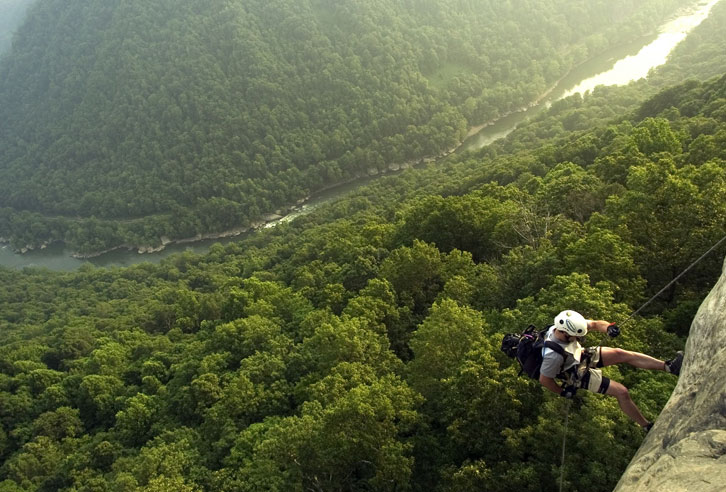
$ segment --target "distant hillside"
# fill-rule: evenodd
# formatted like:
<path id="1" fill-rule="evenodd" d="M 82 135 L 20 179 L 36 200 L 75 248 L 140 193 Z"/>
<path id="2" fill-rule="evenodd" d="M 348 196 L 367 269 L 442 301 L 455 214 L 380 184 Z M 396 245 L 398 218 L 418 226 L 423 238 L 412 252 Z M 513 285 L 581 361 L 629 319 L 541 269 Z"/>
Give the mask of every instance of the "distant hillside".
<path id="1" fill-rule="evenodd" d="M 378 0 L 373 2 L 310 0 L 189 1 L 96 0 L 81 2 L 50 0 L 34 5 L 0 71 L 0 235 L 18 247 L 62 239 L 80 251 L 96 251 L 122 244 L 158 245 L 162 236 L 175 238 L 245 226 L 262 215 L 333 183 L 385 169 L 388 165 L 439 154 L 456 145 L 471 124 L 484 122 L 534 100 L 571 67 L 612 44 L 643 35 L 672 13 L 683 1 L 539 0 L 472 2 L 457 0 Z"/>
<path id="2" fill-rule="evenodd" d="M 6 52 L 10 47 L 13 35 L 23 20 L 28 7 L 35 0 L 0 0 L 0 56 Z"/>

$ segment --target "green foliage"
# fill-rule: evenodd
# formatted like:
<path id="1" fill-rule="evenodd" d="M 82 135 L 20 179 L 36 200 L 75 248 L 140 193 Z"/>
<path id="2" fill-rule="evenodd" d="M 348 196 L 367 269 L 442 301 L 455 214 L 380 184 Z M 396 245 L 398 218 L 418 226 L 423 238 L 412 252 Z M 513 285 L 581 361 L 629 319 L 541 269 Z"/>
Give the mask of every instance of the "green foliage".
<path id="1" fill-rule="evenodd" d="M 599 179 L 575 164 L 567 161 L 559 164 L 547 173 L 537 191 L 536 197 L 542 204 L 542 208 L 547 207 L 552 214 L 559 214 L 579 222 L 584 222 L 592 212 L 601 208 L 604 198 L 602 190 L 603 186 Z"/>
<path id="2" fill-rule="evenodd" d="M 407 366 L 412 385 L 429 400 L 441 399 L 437 395 L 441 390 L 440 385 L 456 372 L 465 355 L 483 340 L 483 321 L 479 313 L 469 308 L 463 308 L 453 301 L 445 300 L 434 305 L 429 314 L 413 335 L 410 343 L 414 358 Z"/>
<path id="3" fill-rule="evenodd" d="M 120 269 L 83 268 L 75 273 L 0 270 L 0 490 L 448 490 L 556 490 L 565 403 L 523 377 L 498 349 L 502 334 L 521 330 L 531 323 L 544 328 L 562 308 L 578 309 L 589 317 L 621 321 L 723 235 L 725 224 L 726 77 L 672 88 L 634 111 L 606 124 L 524 144 L 541 121 L 478 154 L 451 157 L 444 166 L 431 166 L 384 179 L 314 213 L 232 244 L 214 246 L 208 255 L 181 254 L 157 264 Z M 611 490 L 642 439 L 642 432 L 622 414 L 613 398 L 587 394 L 574 401 L 569 413 L 565 486 L 574 490 Z M 623 334 L 611 344 L 665 358 L 682 346 L 693 314 L 721 271 L 722 250 L 705 259 L 643 313 L 622 326 Z M 626 384 L 648 418 L 655 418 L 673 390 L 673 376 L 622 367 L 606 369 L 607 375 Z M 455 62 L 432 59 L 424 70 L 439 83 L 465 88 L 467 57 L 476 56 L 464 47 Z M 601 96 L 562 103 L 559 128 L 581 110 L 603 102 Z M 354 1 L 315 11 L 315 17 L 327 21 L 336 12 L 369 11 Z M 371 37 L 369 55 L 355 63 L 391 64 Z M 312 42 L 303 26 L 290 20 L 282 29 L 301 42 Z M 382 19 L 348 16 L 351 32 Z M 273 97 L 278 91 L 257 79 L 250 92 Z M 438 2 L 417 2 L 423 13 L 436 17 Z M 432 42 L 428 54 L 451 59 Z M 289 4 L 289 16 L 306 5 Z M 542 24 L 563 36 L 556 24 Z"/>
<path id="4" fill-rule="evenodd" d="M 449 197 L 431 196 L 415 202 L 405 213 L 398 233 L 402 242 L 414 239 L 435 243 L 438 249 L 446 252 L 456 249 L 469 252 L 478 260 L 498 257 L 506 247 L 516 244 L 518 239 L 510 228 L 506 227 L 507 223 L 513 221 L 518 211 L 517 204 L 510 200 L 501 202 L 494 197 L 474 195 L 467 195 L 462 197 L 456 196 Z"/>
<path id="5" fill-rule="evenodd" d="M 411 431 L 417 420 L 415 408 L 419 397 L 404 383 L 395 377 L 387 377 L 355 386 L 338 398 L 322 406 L 318 401 L 303 404 L 301 415 L 267 423 L 263 426 L 252 426 L 240 434 L 226 464 L 222 490 L 252 490 L 260 487 L 270 490 L 302 490 L 309 487 L 335 490 L 363 488 L 367 485 L 377 490 L 393 490 L 409 483 L 411 472 L 410 446 L 399 438 Z M 261 431 L 265 434 L 262 440 L 258 435 Z"/>
<path id="6" fill-rule="evenodd" d="M 604 282 L 608 283 L 615 294 L 615 299 L 628 301 L 632 304 L 639 299 L 640 295 L 643 291 L 645 281 L 641 276 L 635 260 L 636 248 L 631 244 L 622 240 L 619 236 L 611 231 L 595 229 L 567 245 L 564 251 L 565 270 L 586 271 L 593 283 Z"/>

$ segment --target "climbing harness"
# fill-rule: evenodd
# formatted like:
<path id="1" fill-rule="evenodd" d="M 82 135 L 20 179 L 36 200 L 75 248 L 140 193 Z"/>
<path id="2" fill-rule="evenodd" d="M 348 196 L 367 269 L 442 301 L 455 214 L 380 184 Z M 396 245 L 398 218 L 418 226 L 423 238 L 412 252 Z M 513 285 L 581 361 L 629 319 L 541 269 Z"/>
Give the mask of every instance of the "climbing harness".
<path id="1" fill-rule="evenodd" d="M 685 269 L 665 286 L 635 311 L 628 316 L 621 324 L 622 326 L 629 321 L 661 294 L 669 288 L 684 275 L 689 271 L 722 243 L 726 240 L 726 235 L 725 235 Z M 565 423 L 562 444 L 559 491 L 562 492 L 564 480 L 564 468 L 566 452 L 566 442 L 568 422 L 569 420 L 570 401 L 568 399 L 565 414 Z M 608 334 L 603 333 L 603 341 Z"/>

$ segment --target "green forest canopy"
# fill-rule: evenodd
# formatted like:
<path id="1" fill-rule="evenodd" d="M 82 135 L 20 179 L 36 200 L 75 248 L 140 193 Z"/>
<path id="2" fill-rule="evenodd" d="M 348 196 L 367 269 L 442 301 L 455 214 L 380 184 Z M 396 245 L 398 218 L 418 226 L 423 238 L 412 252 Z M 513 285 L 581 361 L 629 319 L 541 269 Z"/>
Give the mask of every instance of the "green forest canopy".
<path id="1" fill-rule="evenodd" d="M 22 272 L 0 269 L 0 454 L 0 490 L 220 490 L 402 490 L 467 491 L 558 490 L 561 424 L 561 401 L 522 377 L 497 348 L 503 333 L 520 330 L 530 322 L 544 327 L 564 305 L 598 319 L 621 320 L 724 234 L 726 227 L 726 80 L 726 75 L 705 83 L 691 82 L 669 88 L 642 104 L 634 113 L 588 130 L 568 132 L 507 154 L 506 141 L 435 167 L 382 180 L 333 206 L 234 244 L 214 246 L 208 255 L 179 254 L 156 266 L 147 264 L 125 269 L 86 269 L 70 274 L 28 269 Z M 642 432 L 621 413 L 613 400 L 589 393 L 576 400 L 568 430 L 568 451 L 578 462 L 564 469 L 567 490 L 610 491 L 642 439 Z M 665 358 L 681 347 L 695 309 L 718 277 L 724 251 L 706 259 L 623 331 L 614 344 Z M 607 374 L 625 383 L 648 418 L 656 417 L 676 383 L 672 375 L 624 368 L 606 368 Z M 563 120 L 588 108 L 561 107 Z"/>
<path id="2" fill-rule="evenodd" d="M 407 161 L 445 152 L 457 144 L 471 125 L 488 121 L 534 100 L 575 65 L 606 48 L 651 33 L 683 0 L 536 0 L 471 2 L 458 0 L 367 1 L 287 0 L 198 2 L 190 0 L 68 2 L 53 0 L 35 3 L 0 70 L 0 235 L 18 248 L 62 240 L 80 252 L 95 252 L 123 244 L 158 245 L 161 237 L 182 238 L 244 226 L 323 187 Z"/>
<path id="3" fill-rule="evenodd" d="M 76 273 L 0 270 L 0 491 L 37 490 L 406 490 L 465 491 L 558 490 L 561 424 L 561 402 L 522 377 L 497 348 L 503 333 L 520 330 L 530 322 L 544 327 L 563 306 L 606 319 L 621 320 L 723 235 L 726 223 L 726 76 L 706 82 L 689 82 L 667 88 L 637 105 L 653 86 L 642 83 L 625 88 L 599 90 L 590 98 L 571 97 L 503 140 L 477 153 L 452 156 L 440 165 L 383 179 L 334 205 L 229 246 L 215 245 L 207 256 L 177 255 L 160 264 L 108 270 L 85 267 Z M 585 395 L 575 403 L 568 431 L 568 457 L 564 487 L 573 490 L 610 491 L 643 437 L 641 431 L 619 412 L 615 403 L 597 395 Z M 615 345 L 665 358 L 681 347 L 695 310 L 717 277 L 723 257 L 723 249 L 701 263 L 625 329 Z M 671 376 L 626 368 L 607 368 L 608 374 L 627 385 L 648 418 L 656 417 L 676 383 Z M 686 73 L 709 73 L 724 55 L 707 43 L 677 59 Z M 717 22 L 705 37 L 717 45 L 725 34 Z M 667 70 L 659 84 L 682 77 Z"/>

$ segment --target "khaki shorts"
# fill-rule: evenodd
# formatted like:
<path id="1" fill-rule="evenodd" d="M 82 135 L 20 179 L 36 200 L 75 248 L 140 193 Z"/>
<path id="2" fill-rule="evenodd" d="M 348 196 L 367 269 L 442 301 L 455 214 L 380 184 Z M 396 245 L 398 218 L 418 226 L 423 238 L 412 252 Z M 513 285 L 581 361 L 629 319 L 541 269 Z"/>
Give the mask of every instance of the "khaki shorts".
<path id="1" fill-rule="evenodd" d="M 600 347 L 589 347 L 584 350 L 581 362 L 568 374 L 567 379 L 568 384 L 571 384 L 594 393 L 598 393 L 605 394 L 610 384 L 610 379 L 602 375 L 602 369 L 601 352 Z"/>

